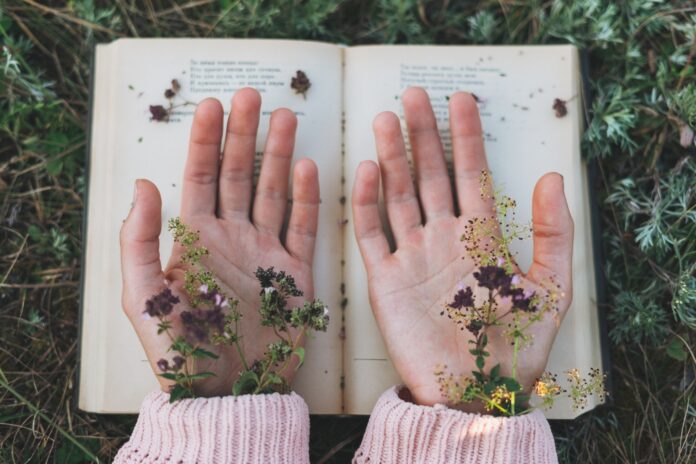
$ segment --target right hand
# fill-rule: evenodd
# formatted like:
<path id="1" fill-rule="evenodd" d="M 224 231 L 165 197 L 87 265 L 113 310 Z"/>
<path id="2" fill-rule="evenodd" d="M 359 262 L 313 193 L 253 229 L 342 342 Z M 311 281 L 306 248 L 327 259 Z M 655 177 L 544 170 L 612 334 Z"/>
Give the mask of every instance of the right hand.
<path id="1" fill-rule="evenodd" d="M 367 271 L 370 302 L 393 363 L 416 403 L 426 405 L 449 402 L 441 395 L 434 371 L 436 365 L 445 364 L 454 375 L 468 375 L 476 369 L 474 357 L 469 354 L 471 334 L 440 314 L 462 281 L 469 282 L 476 266 L 460 241 L 466 222 L 473 217 L 490 217 L 494 214 L 492 200 L 480 197 L 480 174 L 488 169 L 477 105 L 471 94 L 456 93 L 449 100 L 456 193 L 453 194 L 434 114 L 426 92 L 419 88 L 410 88 L 403 94 L 403 105 L 414 159 L 418 195 L 412 182 L 399 120 L 394 113 L 382 113 L 373 121 L 379 165 L 367 160 L 358 167 L 352 201 L 355 232 Z M 522 285 L 530 289 L 539 289 L 542 280 L 552 277 L 561 287 L 562 297 L 558 307 L 561 320 L 570 305 L 572 292 L 571 269 L 573 224 L 564 195 L 562 176 L 548 173 L 537 182 L 533 198 L 534 259 L 528 273 L 521 275 Z M 532 325 L 533 344 L 522 352 L 518 366 L 518 379 L 527 391 L 545 368 L 558 325 L 550 313 L 543 320 Z M 492 360 L 486 363 L 488 369 L 500 362 L 502 375 L 510 376 L 512 351 L 509 340 L 496 328 L 489 333 L 488 347 Z M 380 176 L 382 180 L 389 224 L 396 241 L 396 250 L 391 253 L 380 217 L 378 205 Z M 461 409 L 483 413 L 482 404 L 470 404 Z M 455 200 L 461 213 L 455 216 Z"/>
<path id="2" fill-rule="evenodd" d="M 257 268 L 274 266 L 292 275 L 308 300 L 313 298 L 312 265 L 318 218 L 319 188 L 317 168 L 310 159 L 296 162 L 293 175 L 292 208 L 286 238 L 281 242 L 281 230 L 288 202 L 287 193 L 297 122 L 296 116 L 289 109 L 277 109 L 272 115 L 258 184 L 253 198 L 253 168 L 261 101 L 259 93 L 252 89 L 241 89 L 234 96 L 221 157 L 220 149 L 223 137 L 223 107 L 217 100 L 207 99 L 198 104 L 192 124 L 188 157 L 183 175 L 181 220 L 200 235 L 200 245 L 206 246 L 211 253 L 202 262 L 216 277 L 226 295 L 239 299 L 240 329 L 248 363 L 262 358 L 268 343 L 277 339 L 271 327 L 261 327 L 258 310 L 260 303 L 259 284 L 254 274 Z M 121 230 L 121 261 L 123 281 L 122 305 L 141 341 L 154 372 L 158 374 L 157 360 L 172 357 L 167 351 L 171 342 L 165 334 L 157 335 L 157 319 L 144 317 L 145 302 L 164 288 L 166 279 L 173 291 L 180 299 L 174 314 L 189 308 L 183 287 L 185 266 L 180 262 L 182 247 L 176 243 L 168 265 L 163 270 L 159 254 L 162 200 L 156 186 L 148 180 L 137 180 L 133 207 Z M 197 382 L 196 389 L 201 396 L 228 396 L 243 366 L 233 346 L 224 346 L 206 348 L 221 355 L 217 360 L 197 363 L 197 371 L 212 371 L 217 376 Z M 174 317 L 174 335 L 182 333 L 179 317 Z M 158 376 L 162 389 L 167 392 L 172 383 Z M 289 376 L 295 369 L 287 369 Z"/>

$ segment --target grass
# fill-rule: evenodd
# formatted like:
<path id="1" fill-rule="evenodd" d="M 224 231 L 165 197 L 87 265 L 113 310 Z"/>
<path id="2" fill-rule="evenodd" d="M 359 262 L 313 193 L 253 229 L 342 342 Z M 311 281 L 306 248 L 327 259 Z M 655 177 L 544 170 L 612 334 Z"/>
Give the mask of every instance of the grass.
<path id="1" fill-rule="evenodd" d="M 696 462 L 696 276 L 695 145 L 684 143 L 696 121 L 695 53 L 696 49 L 696 8 L 691 1 L 625 0 L 515 0 L 455 2 L 445 1 L 348 0 L 341 2 L 285 0 L 196 0 L 181 2 L 159 0 L 69 1 L 6 0 L 0 4 L 1 61 L 0 96 L 0 462 L 83 462 L 94 456 L 108 462 L 130 433 L 135 418 L 91 415 L 78 411 L 71 402 L 75 377 L 84 159 L 90 52 L 93 43 L 128 36 L 267 37 L 312 39 L 346 43 L 573 43 L 589 51 L 592 99 L 588 106 L 588 124 L 583 140 L 584 155 L 598 162 L 600 215 L 604 232 L 602 245 L 608 294 L 605 310 L 609 321 L 614 384 L 614 407 L 593 412 L 575 421 L 553 426 L 561 462 L 686 463 Z M 321 417 L 312 419 L 312 458 L 314 462 L 347 462 L 362 437 L 366 419 Z"/>

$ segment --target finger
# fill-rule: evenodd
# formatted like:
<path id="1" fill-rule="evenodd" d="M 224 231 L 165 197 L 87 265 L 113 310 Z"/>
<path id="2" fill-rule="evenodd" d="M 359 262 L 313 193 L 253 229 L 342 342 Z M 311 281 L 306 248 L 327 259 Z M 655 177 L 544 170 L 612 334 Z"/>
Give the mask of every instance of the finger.
<path id="1" fill-rule="evenodd" d="M 450 180 L 435 116 L 427 92 L 421 88 L 411 87 L 404 92 L 402 99 L 415 168 L 418 187 L 418 193 L 427 221 L 444 216 L 450 216 L 454 214 L 453 197 L 450 185 Z"/>
<path id="2" fill-rule="evenodd" d="M 352 204 L 354 228 L 357 241 L 368 272 L 377 264 L 381 262 L 391 254 L 380 216 L 378 203 L 379 195 L 380 169 L 373 161 L 363 161 L 358 165 L 352 196 Z"/>
<path id="3" fill-rule="evenodd" d="M 373 125 L 380 168 L 376 172 L 382 174 L 385 203 L 388 217 L 394 237 L 398 246 L 413 229 L 421 227 L 422 223 L 420 208 L 411 177 L 403 138 L 398 117 L 392 112 L 383 112 L 376 116 Z"/>
<path id="4" fill-rule="evenodd" d="M 318 171 L 314 162 L 308 159 L 304 159 L 297 162 L 294 169 L 292 193 L 293 197 L 292 206 L 286 238 L 286 247 L 289 253 L 308 265 L 312 266 L 318 222 L 318 215 L 320 199 Z"/>
<path id="5" fill-rule="evenodd" d="M 142 312 L 143 309 L 136 306 L 161 288 L 164 278 L 159 252 L 159 237 L 161 230 L 161 215 L 162 203 L 158 188 L 151 182 L 140 178 L 135 185 L 134 204 L 120 232 L 121 266 L 123 280 L 124 308 L 129 316 Z"/>
<path id="6" fill-rule="evenodd" d="M 472 95 L 464 92 L 458 92 L 451 96 L 449 103 L 451 136 L 452 136 L 453 159 L 457 200 L 461 214 L 467 216 L 491 216 L 494 211 L 494 203 L 488 191 L 482 196 L 482 173 L 488 171 L 488 166 L 484 146 L 482 127 L 476 101 Z M 490 184 L 483 187 L 486 191 L 492 189 Z"/>
<path id="7" fill-rule="evenodd" d="M 270 126 L 263 157 L 261 170 L 253 206 L 252 219 L 257 228 L 279 237 L 287 205 L 288 182 L 294 146 L 297 123 L 297 119 L 293 112 L 287 109 L 278 109 L 272 113 L 270 120 Z"/>
<path id="8" fill-rule="evenodd" d="M 210 98 L 204 100 L 197 106 L 192 124 L 188 155 L 184 172 L 181 213 L 183 217 L 198 215 L 215 215 L 218 183 L 218 168 L 220 157 L 220 147 L 222 134 L 223 108 L 218 100 Z"/>
<path id="9" fill-rule="evenodd" d="M 547 173 L 536 184 L 533 195 L 532 225 L 533 231 L 533 262 L 527 275 L 533 282 L 542 283 L 550 279 L 561 286 L 562 291 L 568 293 L 572 291 L 572 255 L 574 228 L 573 221 L 566 201 L 562 175 L 555 173 Z"/>
<path id="10" fill-rule="evenodd" d="M 219 178 L 218 205 L 218 215 L 222 218 L 229 218 L 237 216 L 248 218 L 250 209 L 253 184 L 253 171 L 261 102 L 260 94 L 255 89 L 245 88 L 236 92 L 232 100 L 232 105 L 228 121 Z"/>

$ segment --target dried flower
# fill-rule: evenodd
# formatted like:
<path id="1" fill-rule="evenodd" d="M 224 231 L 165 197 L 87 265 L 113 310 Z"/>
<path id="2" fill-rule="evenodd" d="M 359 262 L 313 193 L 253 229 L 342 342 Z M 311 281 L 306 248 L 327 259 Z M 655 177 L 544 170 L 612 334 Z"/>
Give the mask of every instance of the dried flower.
<path id="1" fill-rule="evenodd" d="M 307 76 L 303 71 L 299 70 L 296 72 L 296 76 L 292 77 L 291 82 L 291 88 L 294 89 L 296 94 L 301 94 L 306 100 L 306 94 L 311 86 L 311 82 Z"/>
<path id="2" fill-rule="evenodd" d="M 557 98 L 555 98 L 553 104 L 552 108 L 555 112 L 555 114 L 557 118 L 561 118 L 567 115 L 568 112 L 567 107 L 567 101 Z"/>
<path id="3" fill-rule="evenodd" d="M 150 105 L 149 110 L 151 114 L 151 120 L 156 121 L 162 121 L 166 122 L 169 118 L 169 111 L 161 105 Z"/>

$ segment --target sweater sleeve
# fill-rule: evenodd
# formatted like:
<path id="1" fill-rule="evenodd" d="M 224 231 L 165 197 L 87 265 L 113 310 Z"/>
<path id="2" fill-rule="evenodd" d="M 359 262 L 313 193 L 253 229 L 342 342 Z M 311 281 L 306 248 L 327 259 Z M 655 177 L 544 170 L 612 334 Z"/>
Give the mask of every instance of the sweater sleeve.
<path id="1" fill-rule="evenodd" d="M 130 463 L 261 463 L 309 464 L 309 420 L 308 407 L 302 398 L 294 393 L 288 394 L 251 395 L 190 399 L 169 403 L 169 395 L 159 391 L 148 395 L 142 404 L 139 417 L 130 439 L 119 451 L 114 462 L 119 464 Z"/>
<path id="2" fill-rule="evenodd" d="M 370 418 L 364 438 L 353 460 L 353 464 L 372 463 L 442 463 L 547 464 L 558 463 L 553 437 L 549 425 L 541 411 L 536 410 L 526 415 L 512 418 L 502 418 L 462 412 L 439 405 L 431 407 L 417 405 L 399 398 L 404 387 L 393 387 L 385 392 L 379 399 Z"/>

